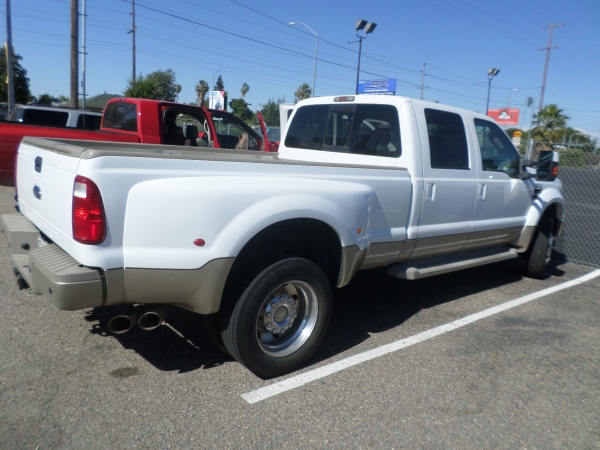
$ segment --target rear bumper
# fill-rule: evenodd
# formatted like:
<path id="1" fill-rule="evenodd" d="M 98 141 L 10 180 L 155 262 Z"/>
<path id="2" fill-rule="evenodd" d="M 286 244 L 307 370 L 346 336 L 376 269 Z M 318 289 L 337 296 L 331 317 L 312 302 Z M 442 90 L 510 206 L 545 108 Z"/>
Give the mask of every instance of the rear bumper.
<path id="1" fill-rule="evenodd" d="M 11 252 L 11 258 L 18 273 L 24 278 L 35 293 L 46 296 L 57 308 L 65 310 L 76 310 L 99 306 L 103 304 L 103 285 L 101 273 L 97 270 L 82 266 L 74 259 L 55 244 L 40 246 L 39 232 L 27 218 L 19 213 L 2 215 L 0 223 L 1 228 L 8 241 Z"/>
<path id="2" fill-rule="evenodd" d="M 65 310 L 77 310 L 105 305 L 128 303 L 133 304 L 172 304 L 202 314 L 211 314 L 219 311 L 222 293 L 230 270 L 235 258 L 222 258 L 211 261 L 199 269 L 185 270 L 128 268 L 124 269 L 101 270 L 84 266 L 55 244 L 40 246 L 41 238 L 38 230 L 21 212 L 1 216 L 0 226 L 9 243 L 11 258 L 17 272 L 27 283 L 35 293 L 47 297 L 57 308 Z"/>

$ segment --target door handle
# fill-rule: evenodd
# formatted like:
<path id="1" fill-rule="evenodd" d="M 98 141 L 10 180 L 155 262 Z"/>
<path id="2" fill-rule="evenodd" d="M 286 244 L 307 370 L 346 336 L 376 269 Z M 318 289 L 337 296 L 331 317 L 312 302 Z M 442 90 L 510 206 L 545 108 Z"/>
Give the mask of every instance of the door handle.
<path id="1" fill-rule="evenodd" d="M 481 201 L 485 200 L 486 192 L 486 184 L 484 183 L 479 183 L 478 186 L 478 200 L 482 200 Z"/>
<path id="2" fill-rule="evenodd" d="M 435 200 L 435 183 L 426 183 L 425 200 L 425 201 L 430 202 L 434 202 Z"/>

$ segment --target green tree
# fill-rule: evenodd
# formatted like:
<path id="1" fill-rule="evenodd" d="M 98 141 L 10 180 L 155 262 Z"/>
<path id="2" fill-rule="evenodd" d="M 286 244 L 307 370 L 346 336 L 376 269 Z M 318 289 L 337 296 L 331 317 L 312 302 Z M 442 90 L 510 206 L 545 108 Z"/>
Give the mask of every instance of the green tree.
<path id="1" fill-rule="evenodd" d="M 27 71 L 21 66 L 20 62 L 23 58 L 19 55 L 15 53 L 13 48 L 13 78 L 16 103 L 26 104 L 30 101 L 32 96 L 30 90 L 29 84 L 30 80 L 27 76 Z M 6 82 L 7 76 L 7 60 L 4 46 L 0 50 L 0 101 L 3 102 L 8 101 L 8 90 Z"/>
<path id="2" fill-rule="evenodd" d="M 216 91 L 224 91 L 225 89 L 224 82 L 221 75 L 218 76 L 214 89 Z"/>
<path id="3" fill-rule="evenodd" d="M 284 103 L 285 101 L 285 97 L 281 98 L 277 98 L 276 100 L 269 98 L 266 104 L 260 104 L 261 108 L 261 115 L 262 115 L 266 125 L 271 126 L 280 126 L 279 104 Z"/>
<path id="4" fill-rule="evenodd" d="M 536 141 L 544 141 L 550 144 L 555 144 L 559 142 L 562 142 L 567 122 L 569 118 L 567 115 L 563 114 L 563 110 L 558 108 L 556 104 L 549 104 L 543 108 L 540 112 L 534 115 L 534 119 L 537 123 L 537 127 L 533 129 L 531 134 Z"/>
<path id="5" fill-rule="evenodd" d="M 237 99 L 233 99 L 229 102 L 229 106 L 231 107 L 233 115 L 248 123 L 252 123 L 254 119 L 254 114 L 249 108 L 247 102 L 242 98 Z"/>
<path id="6" fill-rule="evenodd" d="M 248 84 L 244 82 L 241 88 L 241 92 L 242 98 L 245 98 L 245 96 L 248 92 L 250 88 Z"/>
<path id="7" fill-rule="evenodd" d="M 181 90 L 181 86 L 175 83 L 175 72 L 170 68 L 165 71 L 156 71 L 151 73 L 145 77 L 141 74 L 133 81 L 131 78 L 127 80 L 127 86 L 124 95 L 128 97 L 142 98 L 171 101 L 177 101 L 178 94 Z"/>
<path id="8" fill-rule="evenodd" d="M 305 83 L 300 86 L 294 94 L 295 98 L 294 103 L 298 103 L 297 102 L 311 97 L 312 91 L 310 87 L 307 83 Z"/>
<path id="9" fill-rule="evenodd" d="M 197 84 L 195 88 L 197 93 L 198 99 L 198 106 L 203 105 L 205 100 L 206 93 L 209 91 L 209 87 L 208 83 L 204 80 L 200 80 L 198 84 Z"/>
<path id="10" fill-rule="evenodd" d="M 58 98 L 62 101 L 66 103 L 69 103 L 70 102 L 70 98 L 69 97 L 64 95 L 60 95 Z"/>
<path id="11" fill-rule="evenodd" d="M 50 106 L 52 103 L 52 97 L 48 94 L 47 93 L 39 96 L 37 103 L 41 104 L 42 105 L 46 105 Z"/>
<path id="12" fill-rule="evenodd" d="M 541 126 L 547 129 L 555 130 L 566 126 L 567 121 L 570 117 L 566 116 L 563 112 L 564 110 L 558 108 L 556 104 L 549 104 L 543 108 L 540 112 L 534 115 L 535 120 L 538 122 L 538 126 Z"/>

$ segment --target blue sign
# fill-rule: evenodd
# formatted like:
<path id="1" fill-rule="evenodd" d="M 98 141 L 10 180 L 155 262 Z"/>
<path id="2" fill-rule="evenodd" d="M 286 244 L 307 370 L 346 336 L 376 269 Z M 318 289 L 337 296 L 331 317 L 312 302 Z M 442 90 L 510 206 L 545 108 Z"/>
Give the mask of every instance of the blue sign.
<path id="1" fill-rule="evenodd" d="M 396 79 L 385 79 L 383 80 L 365 80 L 359 81 L 358 86 L 358 94 L 385 95 L 395 95 L 396 87 Z"/>

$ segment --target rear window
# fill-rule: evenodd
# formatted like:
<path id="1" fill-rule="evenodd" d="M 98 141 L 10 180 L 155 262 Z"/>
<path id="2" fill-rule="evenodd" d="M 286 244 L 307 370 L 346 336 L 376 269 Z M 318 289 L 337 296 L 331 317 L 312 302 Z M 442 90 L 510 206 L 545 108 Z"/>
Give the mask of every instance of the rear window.
<path id="1" fill-rule="evenodd" d="M 41 125 L 56 126 L 66 126 L 68 122 L 69 114 L 68 112 L 60 111 L 54 111 L 31 109 L 24 109 L 22 117 L 22 123 Z"/>
<path id="2" fill-rule="evenodd" d="M 285 143 L 286 147 L 388 157 L 399 157 L 401 153 L 401 146 L 399 122 L 397 110 L 394 106 L 389 105 L 349 104 L 338 104 L 334 105 L 324 105 L 304 106 L 297 110 L 286 137 Z"/>
<path id="3" fill-rule="evenodd" d="M 127 131 L 137 132 L 137 109 L 136 104 L 121 102 L 115 102 L 117 103 L 112 103 L 107 106 L 105 111 L 102 126 L 106 128 L 112 128 Z"/>
<path id="4" fill-rule="evenodd" d="M 101 122 L 102 116 L 98 115 L 85 114 L 81 114 L 78 118 L 77 125 L 76 123 L 76 128 L 85 129 L 96 130 L 100 128 L 100 124 Z"/>

